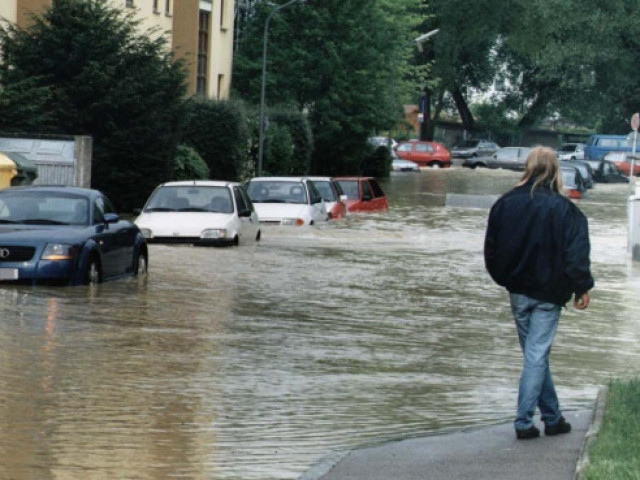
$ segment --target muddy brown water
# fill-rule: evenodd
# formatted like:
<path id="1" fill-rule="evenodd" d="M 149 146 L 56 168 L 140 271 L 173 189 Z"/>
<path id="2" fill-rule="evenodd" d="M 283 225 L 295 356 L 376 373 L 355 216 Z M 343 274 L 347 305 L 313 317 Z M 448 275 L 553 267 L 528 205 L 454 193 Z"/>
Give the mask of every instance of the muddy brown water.
<path id="1" fill-rule="evenodd" d="M 296 479 L 328 453 L 398 438 L 511 420 L 515 406 L 520 355 L 505 293 L 491 282 L 483 267 L 482 246 L 487 209 L 445 207 L 445 194 L 493 195 L 506 191 L 519 177 L 513 172 L 453 168 L 395 175 L 382 183 L 392 205 L 388 213 L 358 215 L 305 232 L 265 231 L 258 246 L 218 249 L 152 245 L 148 281 L 130 279 L 89 287 L 60 288 L 0 286 L 0 479 L 146 479 L 269 480 Z M 564 311 L 552 356 L 552 367 L 564 409 L 590 408 L 599 387 L 613 376 L 637 376 L 640 359 L 640 270 L 626 252 L 626 185 L 599 185 L 578 203 L 590 220 L 593 268 L 597 283 L 588 312 Z"/>

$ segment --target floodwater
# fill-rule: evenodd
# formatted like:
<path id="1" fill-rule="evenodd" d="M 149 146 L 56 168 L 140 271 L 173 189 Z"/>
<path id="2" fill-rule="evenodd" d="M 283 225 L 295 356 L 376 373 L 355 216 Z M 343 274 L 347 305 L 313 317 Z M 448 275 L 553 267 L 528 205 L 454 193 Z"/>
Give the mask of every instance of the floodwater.
<path id="1" fill-rule="evenodd" d="M 0 479 L 118 479 L 295 480 L 329 453 L 393 439 L 511 420 L 515 406 L 521 358 L 505 292 L 491 282 L 483 267 L 482 248 L 487 209 L 445 207 L 445 193 L 498 194 L 507 190 L 519 177 L 513 172 L 453 168 L 394 175 L 383 183 L 392 207 L 388 213 L 359 215 L 305 232 L 265 232 L 258 246 L 221 249 L 152 245 L 148 281 L 129 279 L 88 288 L 0 287 Z M 626 185 L 599 185 L 578 203 L 590 220 L 593 270 L 597 285 L 587 312 L 564 311 L 551 360 L 563 408 L 568 410 L 592 407 L 598 388 L 612 377 L 637 376 L 640 362 L 640 268 L 626 252 Z"/>

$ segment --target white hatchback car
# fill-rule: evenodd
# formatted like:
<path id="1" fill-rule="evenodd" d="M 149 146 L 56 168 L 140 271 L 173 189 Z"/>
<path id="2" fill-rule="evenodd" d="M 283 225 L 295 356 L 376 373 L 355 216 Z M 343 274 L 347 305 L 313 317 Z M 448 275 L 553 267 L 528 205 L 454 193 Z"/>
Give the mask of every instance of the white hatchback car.
<path id="1" fill-rule="evenodd" d="M 251 201 L 244 189 L 239 183 L 222 181 L 197 180 L 169 182 L 159 185 L 152 193 L 135 222 L 149 243 L 180 243 L 198 245 L 236 245 L 247 242 L 259 240 L 261 235 L 259 219 Z"/>
<path id="2" fill-rule="evenodd" d="M 254 205 L 262 224 L 289 226 L 309 226 L 328 219 L 328 214 L 322 196 L 312 181 L 305 177 L 257 177 L 250 180 L 246 186 L 247 192 Z"/>

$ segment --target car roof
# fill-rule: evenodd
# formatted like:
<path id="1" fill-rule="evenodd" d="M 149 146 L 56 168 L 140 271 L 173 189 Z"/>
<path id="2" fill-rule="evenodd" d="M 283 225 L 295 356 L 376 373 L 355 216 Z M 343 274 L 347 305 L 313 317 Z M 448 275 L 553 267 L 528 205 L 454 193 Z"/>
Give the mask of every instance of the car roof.
<path id="1" fill-rule="evenodd" d="M 300 176 L 293 176 L 289 177 L 283 176 L 275 176 L 271 177 L 255 177 L 249 180 L 252 181 L 298 181 L 302 182 L 308 179 L 308 177 Z"/>
<path id="2" fill-rule="evenodd" d="M 375 178 L 373 177 L 366 177 L 350 176 L 347 176 L 343 177 L 335 177 L 335 180 L 359 180 L 363 179 L 367 180 Z"/>
<path id="3" fill-rule="evenodd" d="M 333 177 L 323 176 L 310 176 L 305 178 L 314 181 L 333 181 L 334 179 Z"/>
<path id="4" fill-rule="evenodd" d="M 50 193 L 63 191 L 80 195 L 103 195 L 100 191 L 93 189 L 83 187 L 75 186 L 53 185 L 26 185 L 22 186 L 16 186 L 3 189 L 1 191 L 16 191 L 20 190 L 29 191 L 35 191 L 50 192 Z"/>
<path id="5" fill-rule="evenodd" d="M 238 182 L 223 181 L 215 180 L 190 180 L 186 181 L 176 181 L 166 182 L 162 184 L 158 185 L 158 187 L 188 186 L 221 186 L 225 187 L 227 186 L 238 185 Z"/>

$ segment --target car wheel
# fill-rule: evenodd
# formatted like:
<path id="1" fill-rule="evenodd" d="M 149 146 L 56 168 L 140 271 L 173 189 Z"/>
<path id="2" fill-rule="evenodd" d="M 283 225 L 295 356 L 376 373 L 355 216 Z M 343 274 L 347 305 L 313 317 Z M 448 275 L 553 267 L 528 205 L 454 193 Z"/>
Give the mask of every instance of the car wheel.
<path id="1" fill-rule="evenodd" d="M 260 241 L 261 237 L 261 232 L 262 231 L 258 230 L 255 238 L 256 241 Z"/>
<path id="2" fill-rule="evenodd" d="M 148 271 L 148 263 L 147 256 L 143 253 L 141 252 L 138 256 L 136 264 L 134 271 L 134 276 L 139 276 L 137 275 L 143 276 L 147 275 Z"/>
<path id="3" fill-rule="evenodd" d="M 87 285 L 95 285 L 101 282 L 101 271 L 99 263 L 97 259 L 94 257 L 90 259 L 85 271 L 84 283 Z"/>
<path id="4" fill-rule="evenodd" d="M 442 167 L 442 164 L 439 162 L 432 162 L 430 165 L 431 168 L 437 169 Z"/>

